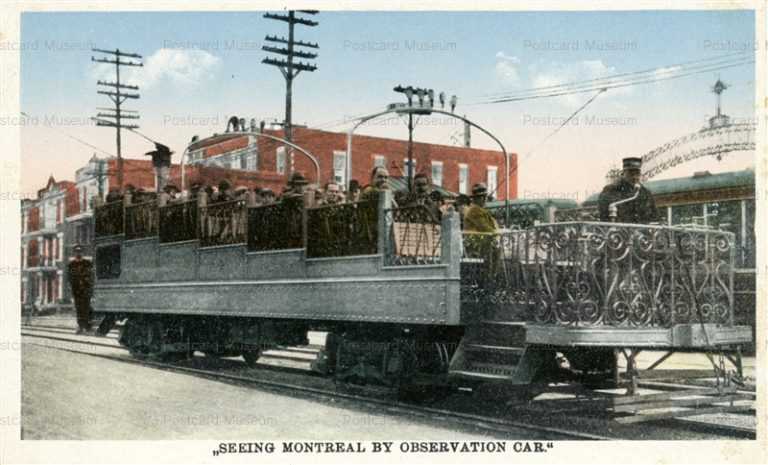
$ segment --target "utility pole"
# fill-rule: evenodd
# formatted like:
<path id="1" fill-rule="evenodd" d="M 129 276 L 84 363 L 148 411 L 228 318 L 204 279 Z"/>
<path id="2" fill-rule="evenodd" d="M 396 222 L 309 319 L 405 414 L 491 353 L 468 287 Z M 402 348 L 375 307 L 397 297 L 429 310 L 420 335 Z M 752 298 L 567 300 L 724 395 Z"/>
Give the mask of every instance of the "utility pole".
<path id="1" fill-rule="evenodd" d="M 280 58 L 263 58 L 262 63 L 278 67 L 282 73 L 286 82 L 284 134 L 286 140 L 292 143 L 292 86 L 294 78 L 302 71 L 314 72 L 317 67 L 309 62 L 294 61 L 296 57 L 311 60 L 317 57 L 316 53 L 297 50 L 297 47 L 305 47 L 313 49 L 319 49 L 318 44 L 295 40 L 294 28 L 296 24 L 312 27 L 317 26 L 318 22 L 296 16 L 296 11 L 291 10 L 286 14 L 279 14 L 265 13 L 264 18 L 287 22 L 289 29 L 287 38 L 266 35 L 265 41 L 273 43 L 285 44 L 285 48 L 266 45 L 262 46 L 263 51 L 280 55 Z M 286 147 L 286 151 L 290 154 L 289 158 L 290 162 L 289 175 L 293 173 L 295 169 L 293 153 L 291 147 Z M 297 12 L 312 15 L 318 14 L 317 10 L 301 10 Z"/>
<path id="2" fill-rule="evenodd" d="M 114 64 L 116 72 L 115 82 L 97 81 L 97 84 L 110 90 L 98 90 L 97 94 L 107 95 L 114 104 L 114 108 L 99 108 L 99 110 L 105 110 L 112 113 L 105 113 L 99 112 L 95 118 L 97 126 L 116 127 L 117 167 L 117 179 L 118 189 L 122 191 L 123 187 L 123 161 L 121 151 L 121 128 L 138 129 L 139 125 L 123 124 L 122 119 L 138 119 L 139 116 L 136 111 L 123 109 L 122 104 L 128 99 L 139 99 L 139 93 L 128 93 L 121 91 L 125 89 L 137 91 L 139 86 L 122 84 L 120 80 L 120 66 L 142 67 L 144 63 L 133 61 L 127 61 L 121 60 L 122 57 L 142 59 L 142 55 L 122 52 L 118 49 L 112 50 L 107 50 L 92 48 L 93 52 L 114 56 L 114 59 L 91 57 L 92 62 Z"/>
<path id="3" fill-rule="evenodd" d="M 431 114 L 430 109 L 434 107 L 434 92 L 432 89 L 418 88 L 411 86 L 406 87 L 399 85 L 392 89 L 396 92 L 405 94 L 407 99 L 409 108 L 414 107 L 413 97 L 418 96 L 418 107 L 423 107 L 424 111 L 416 111 L 417 114 Z M 414 111 L 408 111 L 408 145 L 407 149 L 408 165 L 406 174 L 409 192 L 413 192 L 413 180 L 414 176 L 413 169 L 413 134 L 414 126 L 413 117 Z M 425 103 L 425 96 L 427 100 Z"/>

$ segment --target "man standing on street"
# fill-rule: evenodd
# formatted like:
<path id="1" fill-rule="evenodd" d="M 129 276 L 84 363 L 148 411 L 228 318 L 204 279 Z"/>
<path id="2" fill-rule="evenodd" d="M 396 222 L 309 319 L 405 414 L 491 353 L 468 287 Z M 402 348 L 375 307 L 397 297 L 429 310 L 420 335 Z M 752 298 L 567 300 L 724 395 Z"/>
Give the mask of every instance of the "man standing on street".
<path id="1" fill-rule="evenodd" d="M 652 195 L 649 190 L 640 184 L 642 159 L 634 157 L 623 158 L 623 168 L 621 178 L 613 183 L 605 186 L 598 199 L 598 205 L 600 220 L 605 222 L 612 221 L 621 223 L 646 224 L 659 221 L 658 212 Z M 615 216 L 611 214 L 610 204 L 624 200 L 628 201 L 616 206 Z"/>
<path id="2" fill-rule="evenodd" d="M 92 262 L 82 257 L 82 246 L 76 245 L 74 248 L 75 258 L 68 264 L 68 275 L 76 309 L 78 329 L 77 334 L 91 331 L 90 314 L 90 301 L 93 289 L 93 267 Z"/>

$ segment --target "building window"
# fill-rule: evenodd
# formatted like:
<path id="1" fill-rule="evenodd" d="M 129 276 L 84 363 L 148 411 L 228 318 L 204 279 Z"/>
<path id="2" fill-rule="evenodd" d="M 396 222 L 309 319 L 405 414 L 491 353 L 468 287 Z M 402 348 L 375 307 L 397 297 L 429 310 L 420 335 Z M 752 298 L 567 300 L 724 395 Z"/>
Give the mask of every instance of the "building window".
<path id="1" fill-rule="evenodd" d="M 57 244 L 56 259 L 58 260 L 62 260 L 64 255 L 63 251 L 63 247 L 64 243 L 63 233 L 59 233 L 57 239 Z"/>
<path id="2" fill-rule="evenodd" d="M 279 174 L 285 174 L 286 170 L 286 150 L 284 146 L 276 148 L 276 172 Z"/>
<path id="3" fill-rule="evenodd" d="M 442 187 L 443 183 L 443 163 L 440 161 L 432 161 L 431 166 L 431 176 L 433 184 Z"/>
<path id="4" fill-rule="evenodd" d="M 459 193 L 464 194 L 468 194 L 469 190 L 469 168 L 467 164 L 459 164 Z"/>
<path id="5" fill-rule="evenodd" d="M 382 167 L 386 168 L 386 160 L 384 156 L 382 155 L 374 155 L 374 161 L 373 166 L 376 167 Z"/>
<path id="6" fill-rule="evenodd" d="M 704 225 L 704 213 L 703 204 L 689 204 L 687 205 L 677 205 L 672 207 L 672 219 L 671 224 L 674 225 Z"/>
<path id="7" fill-rule="evenodd" d="M 334 182 L 340 185 L 346 185 L 346 152 L 340 151 L 334 151 L 333 165 L 334 175 Z"/>
<path id="8" fill-rule="evenodd" d="M 258 171 L 258 153 L 256 148 L 254 147 L 250 153 L 246 157 L 246 164 L 245 169 L 252 171 Z"/>
<path id="9" fill-rule="evenodd" d="M 489 196 L 497 199 L 498 178 L 498 171 L 497 167 L 493 166 L 489 166 L 487 169 L 487 177 L 486 182 Z"/>

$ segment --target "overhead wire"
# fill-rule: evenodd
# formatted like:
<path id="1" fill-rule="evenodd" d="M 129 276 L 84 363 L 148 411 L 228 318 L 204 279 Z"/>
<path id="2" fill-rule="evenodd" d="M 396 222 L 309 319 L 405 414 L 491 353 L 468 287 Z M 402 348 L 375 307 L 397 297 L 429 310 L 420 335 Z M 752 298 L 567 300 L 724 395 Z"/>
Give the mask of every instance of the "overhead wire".
<path id="1" fill-rule="evenodd" d="M 52 126 L 46 126 L 55 131 L 59 132 L 65 136 L 70 138 L 80 143 L 98 151 L 104 154 L 115 157 L 115 155 L 89 143 L 83 140 L 62 131 L 57 129 Z M 25 112 L 21 111 L 20 114 L 28 118 L 34 118 Z"/>
<path id="2" fill-rule="evenodd" d="M 749 58 L 749 56 L 742 56 L 739 58 L 733 58 L 743 54 L 743 52 L 723 55 L 703 59 L 686 61 L 672 64 L 660 67 L 651 68 L 635 71 L 603 76 L 585 80 L 571 82 L 518 90 L 519 91 L 506 91 L 484 94 L 481 97 L 495 98 L 526 93 L 536 92 L 544 90 L 553 90 L 557 88 L 564 88 L 577 84 L 581 85 L 585 83 L 606 81 L 629 76 L 645 74 L 653 74 L 663 70 L 667 70 L 673 68 L 682 68 L 694 64 L 694 66 L 711 66 L 719 62 L 725 62 Z"/>
<path id="3" fill-rule="evenodd" d="M 576 116 L 598 98 L 597 97 L 608 90 L 604 88 L 597 91 L 598 92 L 589 99 L 569 116 L 553 131 L 546 136 L 530 150 L 525 153 L 522 158 L 518 160 L 513 169 L 511 170 L 510 175 L 516 174 L 516 173 L 520 166 L 520 162 L 528 158 L 540 147 L 564 127 Z M 496 189 L 491 193 L 495 193 L 501 185 L 497 185 Z"/>
<path id="4" fill-rule="evenodd" d="M 683 69 L 663 71 L 666 75 L 644 76 L 633 79 L 626 79 L 613 82 L 602 82 L 591 84 L 585 84 L 577 82 L 571 83 L 560 89 L 554 89 L 544 92 L 513 94 L 503 97 L 499 97 L 466 105 L 479 105 L 501 103 L 546 98 L 591 92 L 599 90 L 603 88 L 612 89 L 676 79 L 688 76 L 726 69 L 752 63 L 754 63 L 754 59 L 747 59 L 734 62 L 728 62 L 717 65 L 710 64 L 705 67 L 696 67 L 688 70 Z M 663 70 L 667 68 L 659 68 L 659 70 Z"/>

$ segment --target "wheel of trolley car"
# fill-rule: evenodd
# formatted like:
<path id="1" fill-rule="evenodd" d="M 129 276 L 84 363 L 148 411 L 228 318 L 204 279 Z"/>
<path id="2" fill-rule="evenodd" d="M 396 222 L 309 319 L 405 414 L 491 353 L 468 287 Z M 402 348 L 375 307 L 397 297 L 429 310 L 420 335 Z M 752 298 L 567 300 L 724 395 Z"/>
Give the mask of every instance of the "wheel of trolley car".
<path id="1" fill-rule="evenodd" d="M 131 355 L 137 358 L 143 359 L 159 355 L 162 351 L 160 329 L 151 319 L 137 315 L 135 316 L 129 316 L 121 332 L 119 342 L 126 347 Z"/>
<path id="2" fill-rule="evenodd" d="M 261 354 L 261 352 L 258 347 L 254 348 L 247 348 L 242 350 L 241 354 L 247 366 L 252 368 L 256 366 L 259 358 Z"/>
<path id="3" fill-rule="evenodd" d="M 601 387 L 611 380 L 616 366 L 616 357 L 613 349 L 609 348 L 581 348 L 563 351 L 563 355 L 567 363 L 565 368 L 576 380 L 589 387 Z"/>
<path id="4" fill-rule="evenodd" d="M 340 389 L 348 389 L 357 386 L 373 386 L 387 388 L 400 397 L 421 401 L 438 398 L 448 393 L 447 372 L 451 354 L 448 344 L 434 341 L 425 341 L 413 338 L 389 337 L 385 334 L 366 329 L 335 334 L 326 345 L 326 350 L 330 350 L 337 355 L 326 358 L 330 365 L 328 371 L 333 373 L 335 382 Z"/>

